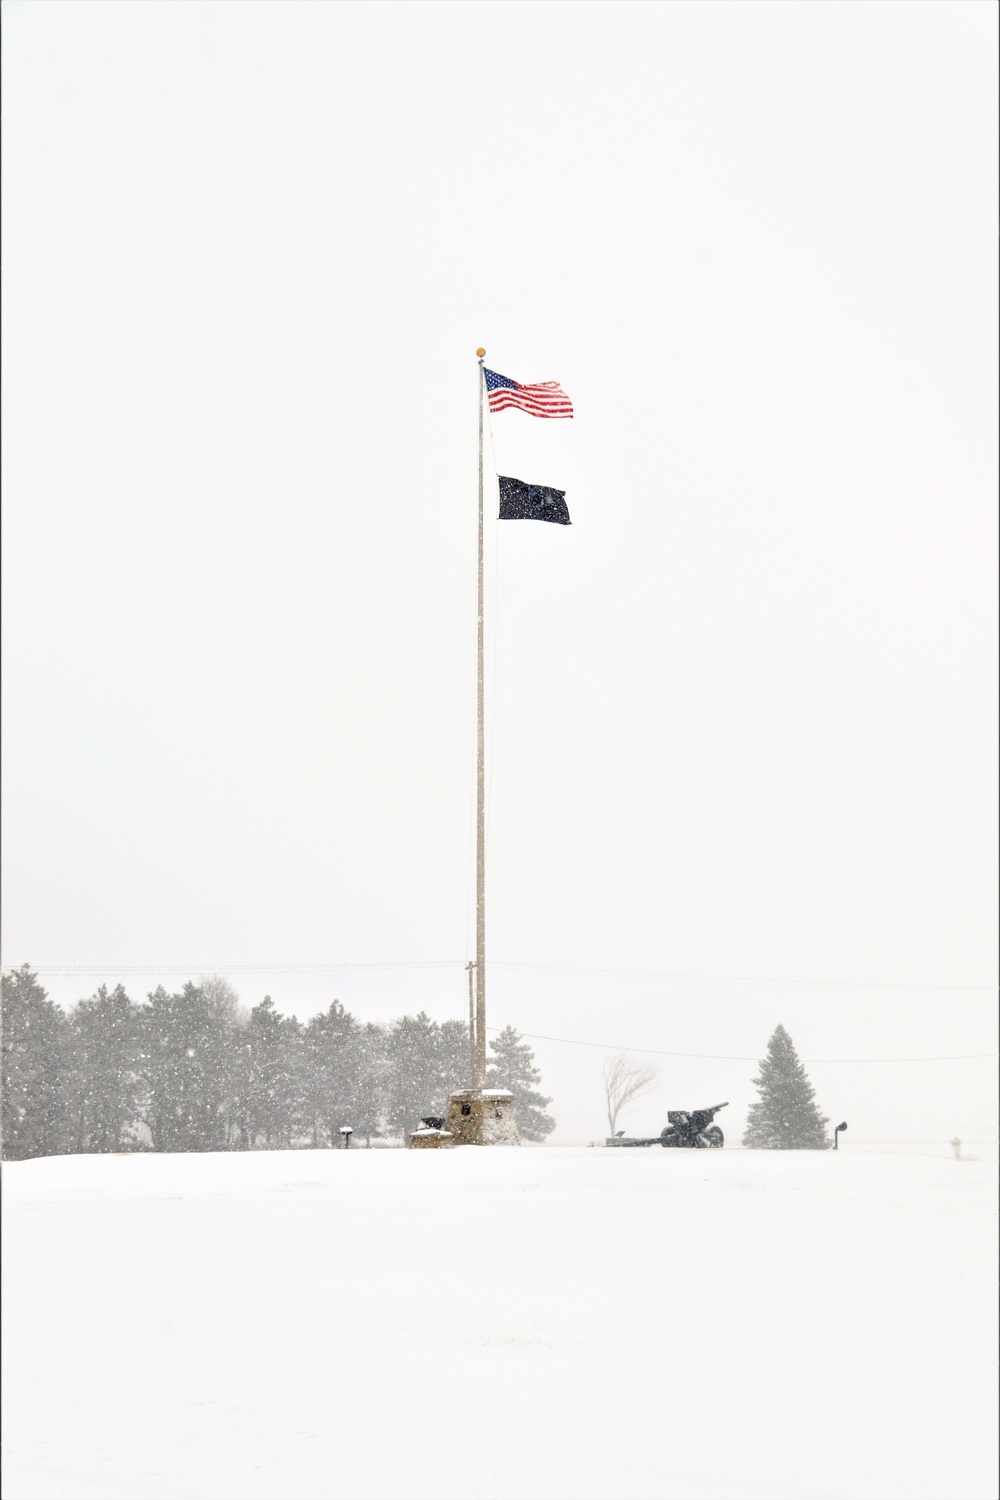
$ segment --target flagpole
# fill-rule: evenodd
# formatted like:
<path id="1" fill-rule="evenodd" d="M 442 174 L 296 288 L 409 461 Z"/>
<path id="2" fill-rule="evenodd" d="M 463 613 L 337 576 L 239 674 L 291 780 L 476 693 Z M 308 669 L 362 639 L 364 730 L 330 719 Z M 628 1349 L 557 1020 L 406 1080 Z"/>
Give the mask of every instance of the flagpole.
<path id="1" fill-rule="evenodd" d="M 468 1015 L 469 1037 L 469 1076 L 470 1087 L 475 1087 L 476 1067 L 476 1056 L 475 997 L 475 962 L 471 960 L 466 963 L 466 969 L 468 976 Z"/>
<path id="2" fill-rule="evenodd" d="M 477 704 L 477 867 L 475 984 L 476 990 L 475 1061 L 475 1088 L 481 1091 L 486 1085 L 486 1032 L 485 1009 L 486 977 L 485 950 L 485 745 L 484 712 L 484 366 L 485 349 L 477 348 L 479 393 L 478 546 Z"/>

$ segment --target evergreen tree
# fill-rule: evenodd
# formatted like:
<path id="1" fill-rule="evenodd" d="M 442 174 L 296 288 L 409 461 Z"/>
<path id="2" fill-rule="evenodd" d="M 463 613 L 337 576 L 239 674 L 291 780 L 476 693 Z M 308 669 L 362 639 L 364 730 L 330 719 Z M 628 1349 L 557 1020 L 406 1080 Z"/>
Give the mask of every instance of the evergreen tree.
<path id="1" fill-rule="evenodd" d="M 139 1016 L 139 1031 L 143 1039 L 146 1091 L 146 1119 L 156 1151 L 211 1151 L 228 1149 L 236 1132 L 232 1120 L 238 1065 L 236 1023 L 231 1002 L 206 992 L 202 987 L 188 982 L 179 994 L 169 995 L 162 986 L 150 995 Z"/>
<path id="2" fill-rule="evenodd" d="M 769 1040 L 767 1056 L 760 1063 L 758 1076 L 753 1079 L 761 1097 L 750 1106 L 743 1142 L 744 1147 L 768 1149 L 827 1149 L 830 1143 L 825 1130 L 827 1118 L 820 1115 L 814 1102 L 815 1092 L 797 1055 L 791 1038 L 780 1023 Z"/>
<path id="3" fill-rule="evenodd" d="M 299 1056 L 303 1029 L 297 1019 L 284 1017 L 277 1012 L 270 997 L 266 996 L 252 1011 L 234 1041 L 236 1057 L 233 1111 L 236 1141 L 241 1149 L 253 1149 L 261 1143 L 266 1147 L 290 1148 L 301 1107 L 302 1080 Z"/>
<path id="4" fill-rule="evenodd" d="M 444 1116 L 447 1112 L 450 1093 L 470 1086 L 470 1054 L 468 1022 L 456 1020 L 447 1020 L 441 1023 L 438 1039 L 438 1073 L 440 1096 L 440 1108 L 435 1108 L 434 1113 Z"/>
<path id="5" fill-rule="evenodd" d="M 2 1137 L 3 1159 L 12 1160 L 64 1153 L 71 1148 L 67 1088 L 70 1068 L 69 1029 L 66 1014 L 51 1000 L 27 965 L 2 977 Z"/>
<path id="6" fill-rule="evenodd" d="M 350 1014 L 339 1001 L 334 1001 L 326 1012 L 313 1018 L 305 1029 L 304 1048 L 306 1114 L 316 1147 L 324 1140 L 331 1147 L 341 1146 L 340 1127 L 346 1126 L 370 1136 L 376 1128 L 378 1112 L 377 1098 L 373 1097 L 376 1085 L 378 1048 L 373 1046 L 373 1034 Z"/>
<path id="7" fill-rule="evenodd" d="M 490 1043 L 491 1057 L 487 1072 L 487 1088 L 507 1088 L 514 1093 L 514 1115 L 520 1137 L 529 1141 L 541 1141 L 555 1129 L 555 1120 L 544 1112 L 552 1100 L 538 1093 L 532 1086 L 540 1082 L 541 1075 L 534 1063 L 533 1051 L 512 1026 L 507 1026 Z"/>
<path id="8" fill-rule="evenodd" d="M 120 984 L 110 995 L 103 985 L 92 998 L 78 1003 L 70 1016 L 70 1036 L 72 1047 L 72 1073 L 68 1089 L 72 1120 L 74 1152 L 112 1152 L 136 1147 L 131 1129 L 141 1117 L 142 1095 L 141 1090 L 142 1062 L 137 1009 Z"/>
<path id="9" fill-rule="evenodd" d="M 454 1086 L 454 1079 L 447 1074 L 440 1026 L 421 1011 L 414 1017 L 405 1015 L 393 1024 L 387 1035 L 387 1062 L 384 1102 L 386 1122 L 390 1134 L 404 1137 L 415 1128 L 422 1117 L 429 1115 L 443 1116 L 446 1111 L 448 1094 Z"/>
<path id="10" fill-rule="evenodd" d="M 213 1018 L 213 1030 L 216 1041 L 212 1055 L 206 1059 L 206 1079 L 219 1093 L 214 1143 L 204 1149 L 239 1149 L 241 1132 L 236 1109 L 240 1075 L 241 1041 L 249 1016 L 231 983 L 220 975 L 201 976 L 196 987 L 201 997 L 202 1004 Z"/>
<path id="11" fill-rule="evenodd" d="M 373 1136 L 381 1135 L 388 1068 L 388 1052 L 385 1028 L 369 1021 L 355 1037 L 353 1049 L 353 1065 L 356 1071 L 356 1113 L 352 1120 L 343 1122 L 352 1124 L 357 1134 L 364 1137 L 369 1144 Z"/>

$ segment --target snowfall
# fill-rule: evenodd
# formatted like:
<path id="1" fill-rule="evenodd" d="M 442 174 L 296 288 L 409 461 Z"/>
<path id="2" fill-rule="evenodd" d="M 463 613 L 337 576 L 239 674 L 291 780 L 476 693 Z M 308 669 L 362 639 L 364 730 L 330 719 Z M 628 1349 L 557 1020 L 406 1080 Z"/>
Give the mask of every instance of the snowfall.
<path id="1" fill-rule="evenodd" d="M 969 1148 L 975 1159 L 956 1160 L 947 1145 L 846 1147 L 837 1153 L 507 1148 L 411 1152 L 385 1149 L 202 1155 L 71 1156 L 5 1165 L 5 1500 L 470 1500 L 604 1500 L 784 1500 L 993 1500 L 996 1494 L 996 1148 Z"/>

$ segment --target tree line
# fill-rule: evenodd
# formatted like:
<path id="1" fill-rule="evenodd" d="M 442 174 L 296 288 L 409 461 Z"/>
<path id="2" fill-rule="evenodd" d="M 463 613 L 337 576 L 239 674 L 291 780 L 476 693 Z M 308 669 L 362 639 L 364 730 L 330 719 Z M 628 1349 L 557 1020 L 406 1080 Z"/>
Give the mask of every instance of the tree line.
<path id="1" fill-rule="evenodd" d="M 405 1138 L 424 1115 L 444 1115 L 450 1091 L 470 1085 L 469 1026 L 455 1019 L 437 1023 L 421 1012 L 386 1025 L 358 1020 L 337 1001 L 307 1022 L 279 1013 L 269 996 L 246 1012 L 224 978 L 190 982 L 173 994 L 160 987 L 138 1004 L 121 987 L 102 987 L 67 1013 L 51 1000 L 27 964 L 2 977 L 2 1147 L 5 1160 L 56 1154 L 145 1150 L 171 1152 L 334 1147 L 342 1143 L 340 1128 L 349 1125 L 360 1140 Z M 509 1025 L 491 1041 L 487 1086 L 512 1088 L 521 1138 L 540 1142 L 554 1129 L 530 1048 Z"/>

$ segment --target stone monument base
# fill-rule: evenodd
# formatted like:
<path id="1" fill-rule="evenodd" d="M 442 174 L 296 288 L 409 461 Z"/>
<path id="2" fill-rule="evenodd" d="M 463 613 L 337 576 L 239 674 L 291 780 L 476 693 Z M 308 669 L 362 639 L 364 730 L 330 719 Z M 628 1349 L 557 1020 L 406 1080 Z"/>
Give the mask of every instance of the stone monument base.
<path id="1" fill-rule="evenodd" d="M 445 1127 L 453 1138 L 456 1145 L 518 1145 L 519 1139 L 513 1111 L 514 1094 L 506 1089 L 473 1090 L 454 1091 L 450 1096 Z"/>

